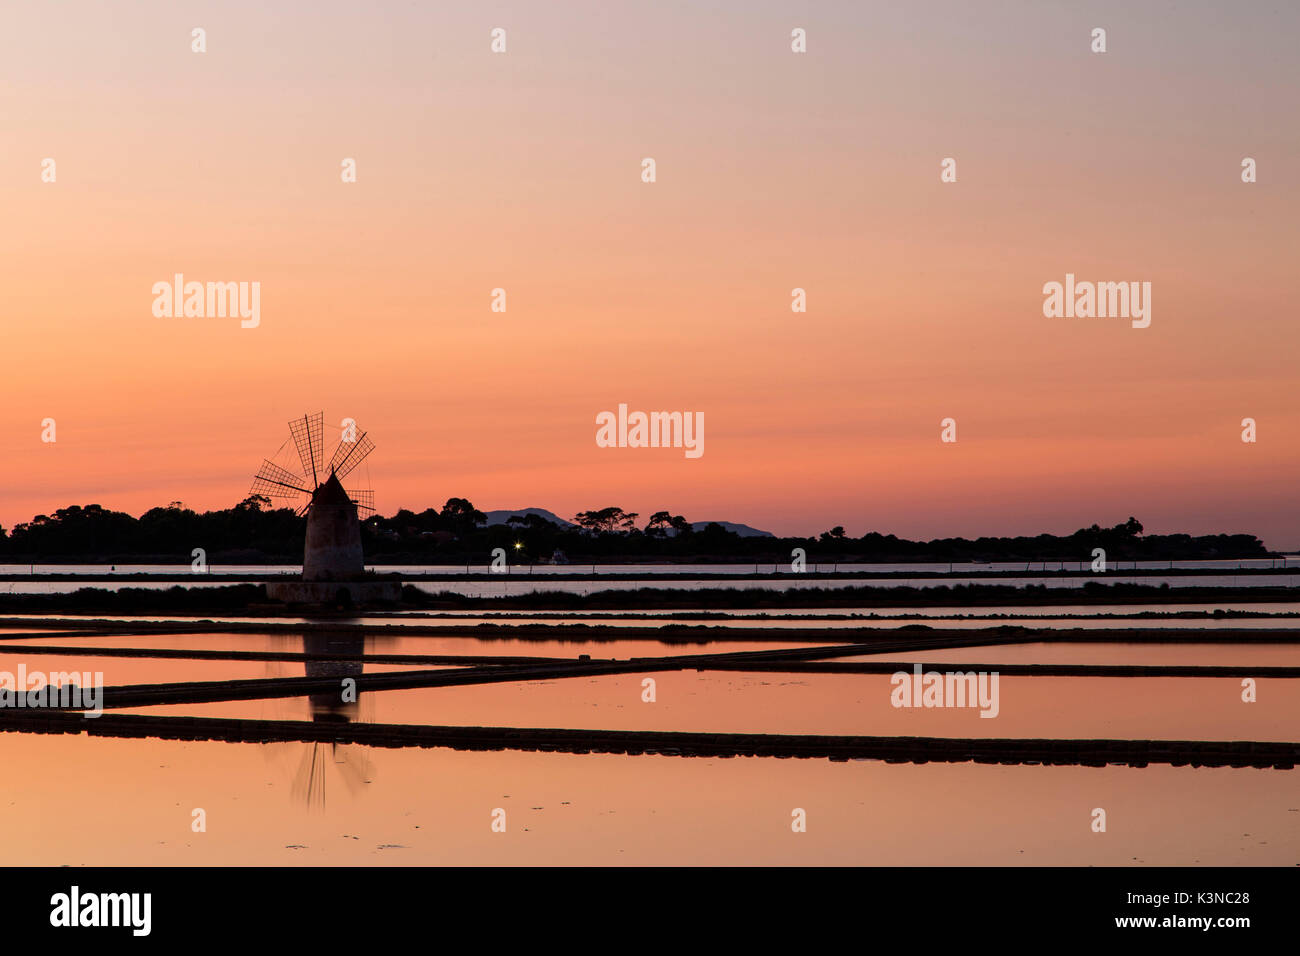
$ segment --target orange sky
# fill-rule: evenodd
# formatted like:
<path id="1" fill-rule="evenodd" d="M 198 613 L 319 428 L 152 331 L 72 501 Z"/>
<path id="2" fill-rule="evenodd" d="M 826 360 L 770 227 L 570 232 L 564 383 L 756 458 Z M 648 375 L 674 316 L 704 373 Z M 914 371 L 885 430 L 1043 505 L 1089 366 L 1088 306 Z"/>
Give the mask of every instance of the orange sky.
<path id="1" fill-rule="evenodd" d="M 1056 531 L 1138 515 L 1150 531 L 1249 531 L 1276 548 L 1300 548 L 1300 517 L 1291 503 L 1300 443 L 1294 368 L 1300 337 L 1293 313 L 1300 137 L 1290 118 L 1300 72 L 1292 47 L 1298 12 L 1182 3 L 1175 14 L 1096 3 L 1076 12 L 1040 4 L 930 4 L 919 10 L 795 4 L 485 4 L 468 11 L 366 10 L 347 4 L 161 4 L 9 6 L 0 11 L 0 211 L 1 434 L 0 525 L 92 500 L 133 513 L 176 499 L 200 509 L 230 506 L 246 494 L 253 469 L 283 442 L 289 417 L 324 408 L 328 422 L 354 416 L 379 444 L 369 466 L 380 512 L 468 497 L 481 509 L 545 506 L 564 516 L 604 505 L 744 522 L 780 533 L 816 533 L 834 524 L 917 537 Z M 1070 271 L 1081 279 L 1152 282 L 1152 327 L 1134 330 L 1124 319 L 1044 319 L 1041 287 Z M 618 406 L 704 412 L 705 453 L 596 447 L 595 415 Z M 194 280 L 261 282 L 261 322 L 153 317 L 151 285 L 179 272 Z M 1089 52 L 1092 27 L 1107 27 L 1109 53 Z M 792 27 L 808 29 L 808 54 L 790 53 Z M 940 184 L 939 160 L 956 157 L 958 182 Z M 939 421 L 956 418 L 959 442 L 940 444 Z M 508 29 L 508 53 L 488 51 L 494 26 Z M 1259 182 L 1240 182 L 1241 157 L 1258 160 Z M 791 288 L 807 289 L 808 313 L 790 313 Z M 357 158 L 358 183 L 340 182 L 342 158 Z M 1245 416 L 1258 420 L 1258 444 L 1239 441 Z M 207 53 L 190 52 L 192 27 L 207 29 Z M 658 182 L 640 182 L 643 156 L 657 159 Z M 492 288 L 507 289 L 508 312 L 489 311 Z M 41 183 L 42 158 L 57 160 L 57 183 Z M 57 443 L 40 441 L 45 417 L 57 420 Z"/>

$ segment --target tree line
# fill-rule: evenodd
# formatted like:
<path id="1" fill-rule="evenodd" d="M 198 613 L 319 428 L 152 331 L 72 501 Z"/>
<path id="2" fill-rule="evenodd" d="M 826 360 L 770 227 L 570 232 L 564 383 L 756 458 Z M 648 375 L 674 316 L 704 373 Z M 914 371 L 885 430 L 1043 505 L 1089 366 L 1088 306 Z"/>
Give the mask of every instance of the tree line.
<path id="1" fill-rule="evenodd" d="M 659 510 L 640 525 L 639 515 L 614 506 L 577 513 L 573 526 L 563 526 L 537 515 L 511 517 L 507 524 L 488 526 L 486 516 L 467 499 L 452 497 L 440 509 L 400 510 L 390 516 L 373 515 L 361 522 L 363 545 L 369 563 L 484 563 L 496 548 L 504 549 L 511 564 L 559 561 L 644 560 L 729 560 L 788 564 L 794 548 L 803 548 L 808 560 L 852 562 L 1091 561 L 1093 549 L 1102 548 L 1108 560 L 1162 560 L 1267 557 L 1269 553 L 1257 536 L 1247 534 L 1189 535 L 1147 535 L 1134 517 L 1108 528 L 1095 524 L 1068 535 L 962 538 L 956 537 L 917 542 L 871 531 L 855 539 L 840 525 L 812 537 L 743 537 L 714 523 L 696 531 L 682 516 Z M 203 548 L 208 563 L 298 563 L 301 558 L 307 520 L 289 508 L 273 508 L 269 499 L 251 495 L 232 508 L 198 513 L 178 502 L 148 510 L 138 518 L 94 504 L 67 507 L 0 531 L 0 553 L 8 563 L 63 561 L 190 563 L 193 548 Z"/>

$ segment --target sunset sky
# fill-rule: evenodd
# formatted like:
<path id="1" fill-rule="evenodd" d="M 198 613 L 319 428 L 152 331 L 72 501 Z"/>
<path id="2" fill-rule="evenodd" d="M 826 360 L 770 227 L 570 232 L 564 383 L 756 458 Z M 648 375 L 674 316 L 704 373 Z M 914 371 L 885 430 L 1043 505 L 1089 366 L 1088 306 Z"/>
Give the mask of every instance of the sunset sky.
<path id="1" fill-rule="evenodd" d="M 289 418 L 323 409 L 328 423 L 353 416 L 378 444 L 367 465 L 380 513 L 467 497 L 481 509 L 546 507 L 563 516 L 608 505 L 746 523 L 778 533 L 814 534 L 835 525 L 914 537 L 1055 532 L 1137 516 L 1150 532 L 1254 532 L 1272 548 L 1300 550 L 1297 278 L 1300 130 L 1295 121 L 1300 7 L 1286 4 L 972 3 L 476 3 L 470 11 L 400 3 L 176 3 L 10 3 L 0 7 L 0 436 L 0 526 L 75 503 L 139 512 L 175 499 L 202 511 L 242 500 L 258 463 L 281 447 Z M 178 273 L 191 280 L 260 282 L 261 325 L 242 329 L 238 318 L 155 318 L 151 286 Z M 597 448 L 595 416 L 618 407 L 703 412 L 706 450 Z M 1152 283 L 1152 322 L 1043 317 L 1043 284 L 1078 279 Z M 957 183 L 940 183 L 942 158 L 957 159 Z M 507 53 L 491 53 L 491 28 L 507 29 Z M 807 54 L 790 51 L 792 28 L 807 29 Z M 1107 29 L 1107 53 L 1090 52 L 1092 28 Z M 940 443 L 943 418 L 957 419 L 958 442 Z M 1242 158 L 1258 161 L 1258 183 L 1241 182 Z M 791 313 L 792 288 L 807 290 L 807 314 Z M 1258 443 L 1240 441 L 1244 417 L 1258 422 Z M 357 159 L 357 183 L 340 181 L 343 158 Z M 508 312 L 489 310 L 495 287 L 507 289 Z M 206 29 L 207 53 L 190 52 L 193 28 Z M 656 159 L 657 182 L 641 182 L 642 157 Z M 56 419 L 57 442 L 41 442 L 44 418 Z M 40 181 L 45 157 L 56 160 L 57 182 Z"/>

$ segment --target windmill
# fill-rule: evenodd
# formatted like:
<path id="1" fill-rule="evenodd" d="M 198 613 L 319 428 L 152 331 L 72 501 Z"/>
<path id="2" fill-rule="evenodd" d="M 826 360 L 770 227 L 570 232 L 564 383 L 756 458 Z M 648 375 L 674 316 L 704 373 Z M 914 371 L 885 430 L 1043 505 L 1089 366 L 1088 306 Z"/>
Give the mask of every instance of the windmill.
<path id="1" fill-rule="evenodd" d="M 294 444 L 302 474 L 266 458 L 253 478 L 250 495 L 293 501 L 298 514 L 308 516 L 303 565 L 303 581 L 308 582 L 333 581 L 353 581 L 361 578 L 364 572 L 358 511 L 374 513 L 373 490 L 345 490 L 340 481 L 354 471 L 375 447 L 367 432 L 357 432 L 354 424 L 346 428 L 331 455 L 326 460 L 323 447 L 323 412 L 289 421 L 290 436 L 275 457 L 280 457 L 291 440 Z"/>
<path id="2" fill-rule="evenodd" d="M 354 470 L 376 447 L 365 431 L 358 433 L 354 426 L 345 429 L 327 463 L 323 453 L 323 411 L 288 422 L 291 439 L 295 446 L 302 471 L 301 475 L 266 458 L 254 477 L 250 494 L 293 500 L 299 516 L 310 512 L 315 492 L 332 476 L 342 479 Z M 373 513 L 373 490 L 352 489 L 346 492 L 349 499 L 361 510 Z M 322 474 L 326 475 L 325 481 L 320 480 Z M 287 440 L 281 451 L 289 444 Z"/>

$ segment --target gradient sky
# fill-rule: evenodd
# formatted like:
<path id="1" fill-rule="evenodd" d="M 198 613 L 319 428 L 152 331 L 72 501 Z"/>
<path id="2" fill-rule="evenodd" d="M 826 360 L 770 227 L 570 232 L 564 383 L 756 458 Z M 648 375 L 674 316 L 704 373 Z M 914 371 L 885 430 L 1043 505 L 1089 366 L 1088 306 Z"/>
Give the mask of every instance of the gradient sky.
<path id="1" fill-rule="evenodd" d="M 379 444 L 368 469 L 381 513 L 467 496 L 481 509 L 541 506 L 563 515 L 606 505 L 744 522 L 780 533 L 816 533 L 835 524 L 914 537 L 1055 532 L 1137 516 L 1150 531 L 1250 531 L 1274 548 L 1300 548 L 1300 514 L 1292 503 L 1300 451 L 1295 294 L 1300 136 L 1295 121 L 1300 9 L 1288 4 L 966 3 L 564 3 L 417 5 L 413 3 L 7 3 L 0 10 L 0 335 L 1 525 L 89 501 L 134 513 L 178 499 L 202 511 L 240 501 L 260 460 L 281 446 L 289 418 L 324 408 L 328 422 L 354 416 Z M 706 454 L 596 447 L 594 416 L 619 405 L 704 412 Z M 179 271 L 190 279 L 261 282 L 261 327 L 242 330 L 237 319 L 154 318 L 152 284 Z M 1082 279 L 1151 281 L 1154 321 L 1043 318 L 1041 286 L 1069 272 Z M 955 156 L 959 182 L 940 184 L 939 161 Z M 1092 27 L 1107 28 L 1109 53 L 1090 53 Z M 507 28 L 508 53 L 491 54 L 489 30 Z M 941 445 L 939 421 L 956 418 L 959 442 Z M 790 29 L 808 30 L 808 53 L 790 53 Z M 790 313 L 790 289 L 807 289 L 808 313 Z M 340 183 L 342 158 L 357 158 L 358 183 Z M 1240 182 L 1242 157 L 1258 160 L 1258 183 Z M 508 313 L 489 311 L 492 288 L 507 288 Z M 1245 416 L 1258 420 L 1258 444 L 1239 440 Z M 657 159 L 658 182 L 640 182 L 643 156 Z M 208 53 L 189 51 L 194 26 L 206 28 Z M 56 159 L 58 182 L 40 182 L 42 158 Z M 43 418 L 57 419 L 57 443 L 40 442 Z"/>

